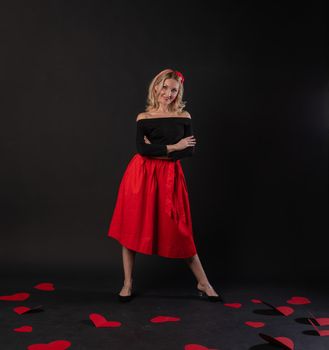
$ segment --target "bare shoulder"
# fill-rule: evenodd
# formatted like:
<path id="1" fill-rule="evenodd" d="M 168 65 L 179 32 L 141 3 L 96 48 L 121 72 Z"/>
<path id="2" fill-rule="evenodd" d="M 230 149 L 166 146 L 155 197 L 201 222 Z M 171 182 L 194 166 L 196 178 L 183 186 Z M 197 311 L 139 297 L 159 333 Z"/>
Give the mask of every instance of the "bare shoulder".
<path id="1" fill-rule="evenodd" d="M 189 112 L 185 111 L 184 111 L 179 115 L 182 117 L 188 118 L 191 119 L 191 116 Z"/>
<path id="2" fill-rule="evenodd" d="M 139 113 L 136 118 L 136 121 L 143 119 L 146 119 L 148 115 L 147 114 L 146 112 L 141 112 L 143 113 Z"/>

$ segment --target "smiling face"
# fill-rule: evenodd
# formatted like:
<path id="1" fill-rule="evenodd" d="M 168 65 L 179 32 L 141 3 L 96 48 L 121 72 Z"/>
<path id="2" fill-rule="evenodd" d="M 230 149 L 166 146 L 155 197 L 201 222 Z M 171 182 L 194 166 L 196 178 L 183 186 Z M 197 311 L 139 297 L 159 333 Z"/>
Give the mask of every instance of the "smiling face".
<path id="1" fill-rule="evenodd" d="M 149 112 L 170 113 L 172 112 L 177 113 L 181 112 L 185 106 L 185 101 L 182 100 L 184 91 L 183 80 L 181 76 L 175 71 L 171 69 L 166 69 L 157 74 L 152 80 L 148 88 L 148 93 L 146 105 L 146 111 Z"/>
<path id="2" fill-rule="evenodd" d="M 167 106 L 174 101 L 178 94 L 179 88 L 179 83 L 177 80 L 168 78 L 164 81 L 163 86 L 162 88 L 158 86 L 155 86 L 155 89 L 158 95 L 158 102 L 163 105 L 167 105 Z"/>

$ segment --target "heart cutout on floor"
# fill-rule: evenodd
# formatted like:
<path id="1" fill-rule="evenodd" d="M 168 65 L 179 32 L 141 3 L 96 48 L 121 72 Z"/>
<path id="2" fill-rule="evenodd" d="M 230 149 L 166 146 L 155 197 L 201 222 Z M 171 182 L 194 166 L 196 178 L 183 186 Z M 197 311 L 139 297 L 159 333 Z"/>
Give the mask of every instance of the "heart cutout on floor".
<path id="1" fill-rule="evenodd" d="M 40 283 L 33 287 L 33 288 L 44 291 L 54 291 L 55 289 L 53 283 L 43 282 L 44 283 Z"/>
<path id="2" fill-rule="evenodd" d="M 329 326 L 329 318 L 315 318 L 315 320 L 318 324 L 320 326 Z"/>
<path id="3" fill-rule="evenodd" d="M 311 319 L 308 319 L 308 320 L 315 330 L 320 336 L 329 336 L 329 331 L 328 329 L 324 330 L 320 330 Z"/>
<path id="4" fill-rule="evenodd" d="M 150 319 L 150 322 L 154 323 L 158 323 L 171 322 L 180 321 L 180 319 L 179 317 L 165 316 L 157 316 Z"/>
<path id="5" fill-rule="evenodd" d="M 275 310 L 277 310 L 282 314 L 285 316 L 288 316 L 294 313 L 294 311 L 291 307 L 283 306 L 279 306 L 275 308 L 277 309 Z"/>
<path id="6" fill-rule="evenodd" d="M 261 300 L 257 299 L 251 299 L 251 302 L 256 304 L 260 304 L 263 302 Z"/>
<path id="7" fill-rule="evenodd" d="M 20 315 L 31 312 L 40 311 L 42 310 L 42 305 L 39 305 L 31 308 L 23 306 L 19 306 L 14 308 L 13 311 L 18 314 Z"/>
<path id="8" fill-rule="evenodd" d="M 314 323 L 318 326 L 329 326 L 329 318 L 324 317 L 318 318 L 314 316 L 311 312 L 308 313 L 311 315 L 313 323 Z"/>
<path id="9" fill-rule="evenodd" d="M 289 350 L 294 350 L 294 343 L 290 338 L 284 337 L 273 337 L 269 335 L 261 333 L 259 333 L 259 336 L 266 341 L 271 344 L 280 346 L 281 348 Z"/>
<path id="10" fill-rule="evenodd" d="M 281 315 L 288 316 L 294 313 L 294 309 L 290 307 L 286 306 L 280 306 L 276 307 L 269 303 L 264 301 L 262 301 L 262 303 L 270 307 L 274 310 L 281 314 Z"/>
<path id="11" fill-rule="evenodd" d="M 301 305 L 310 304 L 311 302 L 308 298 L 304 297 L 297 296 L 293 296 L 291 299 L 287 300 L 287 303 L 290 304 L 297 305 Z"/>
<path id="12" fill-rule="evenodd" d="M 23 306 L 19 306 L 17 307 L 16 307 L 13 309 L 15 313 L 19 314 L 20 315 L 26 313 L 30 311 L 30 308 L 28 307 Z"/>
<path id="13" fill-rule="evenodd" d="M 10 295 L 0 296 L 0 300 L 9 301 L 23 301 L 29 298 L 30 296 L 30 294 L 29 293 L 21 292 L 22 293 L 17 293 Z"/>
<path id="14" fill-rule="evenodd" d="M 226 303 L 223 305 L 231 308 L 236 308 L 236 309 L 241 307 L 243 305 L 240 303 Z"/>
<path id="15" fill-rule="evenodd" d="M 261 328 L 265 326 L 265 323 L 261 322 L 247 321 L 246 320 L 245 324 L 251 327 L 256 328 Z"/>
<path id="16" fill-rule="evenodd" d="M 68 349 L 71 345 L 71 342 L 64 340 L 58 340 L 45 344 L 35 344 L 29 345 L 27 349 L 30 350 L 64 350 Z"/>
<path id="17" fill-rule="evenodd" d="M 15 332 L 19 332 L 28 333 L 32 332 L 32 327 L 30 326 L 26 326 L 28 325 L 17 328 L 14 329 Z"/>
<path id="18" fill-rule="evenodd" d="M 319 326 L 329 326 L 329 318 L 313 318 L 312 321 Z"/>
<path id="19" fill-rule="evenodd" d="M 187 344 L 184 346 L 184 350 L 218 350 L 220 349 L 210 348 L 209 348 L 205 346 L 198 344 Z"/>
<path id="20" fill-rule="evenodd" d="M 90 320 L 92 321 L 96 328 L 104 328 L 117 327 L 121 326 L 121 322 L 115 321 L 108 321 L 105 317 L 101 315 L 96 313 L 93 313 L 89 315 Z"/>

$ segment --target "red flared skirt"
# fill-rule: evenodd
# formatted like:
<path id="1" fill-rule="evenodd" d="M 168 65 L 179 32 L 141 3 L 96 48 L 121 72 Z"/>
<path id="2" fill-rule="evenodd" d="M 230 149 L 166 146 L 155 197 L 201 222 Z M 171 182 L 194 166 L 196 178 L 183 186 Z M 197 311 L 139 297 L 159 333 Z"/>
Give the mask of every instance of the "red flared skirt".
<path id="1" fill-rule="evenodd" d="M 132 157 L 127 166 L 121 181 L 118 192 L 115 206 L 107 235 L 115 239 L 127 248 L 137 252 L 150 255 L 154 254 L 170 258 L 186 258 L 197 254 L 194 241 L 190 208 L 186 182 L 181 164 L 179 160 L 174 161 L 143 156 L 137 153 Z"/>

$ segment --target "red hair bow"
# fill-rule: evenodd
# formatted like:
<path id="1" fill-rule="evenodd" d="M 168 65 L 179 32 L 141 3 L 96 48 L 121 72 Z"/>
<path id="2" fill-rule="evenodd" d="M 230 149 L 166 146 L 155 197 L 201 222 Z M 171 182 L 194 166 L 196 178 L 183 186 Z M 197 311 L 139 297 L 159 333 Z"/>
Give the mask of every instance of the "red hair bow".
<path id="1" fill-rule="evenodd" d="M 184 77 L 182 73 L 178 71 L 175 71 L 175 74 L 181 78 L 181 82 L 183 85 L 184 81 Z"/>

